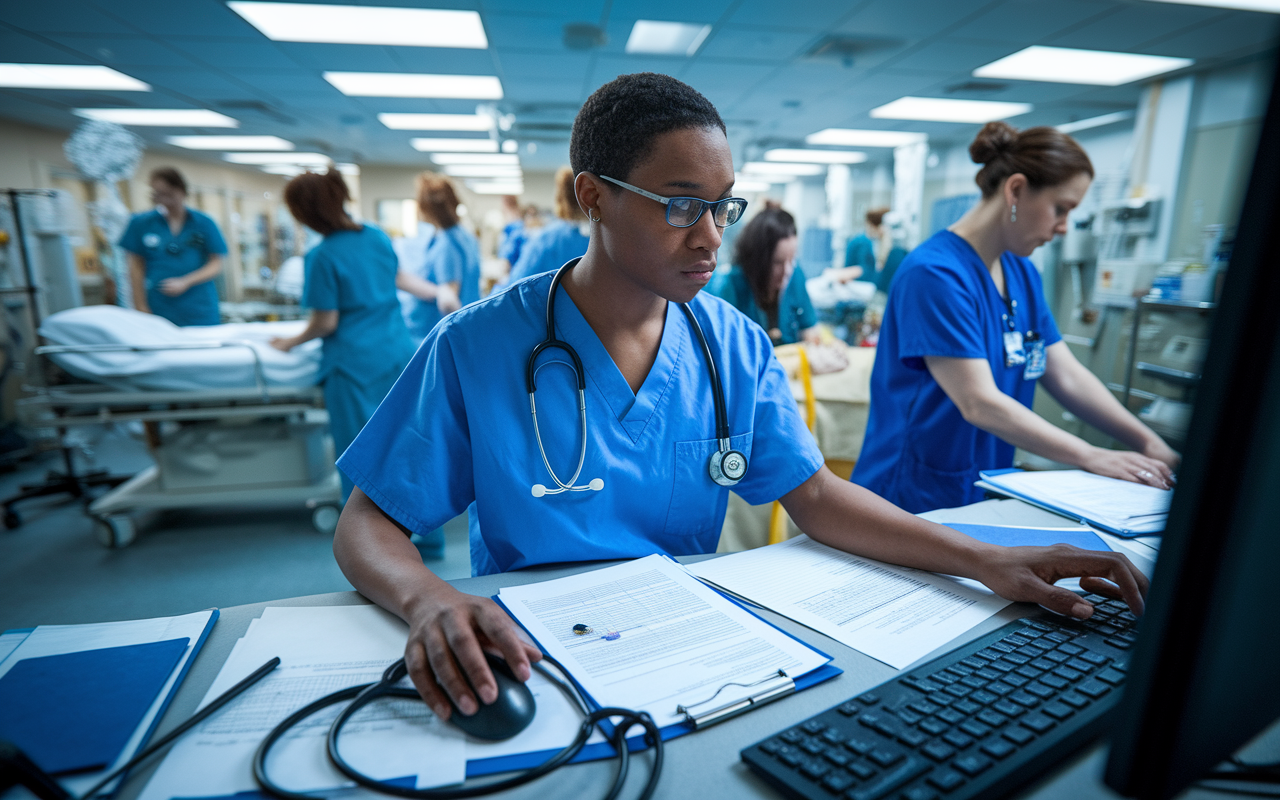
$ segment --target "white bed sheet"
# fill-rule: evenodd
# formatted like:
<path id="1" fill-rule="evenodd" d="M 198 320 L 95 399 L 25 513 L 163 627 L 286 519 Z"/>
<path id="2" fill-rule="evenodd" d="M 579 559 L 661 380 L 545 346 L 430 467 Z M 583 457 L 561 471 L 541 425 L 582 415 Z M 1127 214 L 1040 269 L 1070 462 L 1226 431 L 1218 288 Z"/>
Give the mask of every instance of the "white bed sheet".
<path id="1" fill-rule="evenodd" d="M 116 306 L 94 305 L 54 313 L 40 326 L 40 334 L 49 345 L 120 344 L 138 346 L 181 345 L 217 342 L 247 342 L 257 354 L 268 386 L 303 387 L 316 385 L 320 365 L 321 341 L 313 340 L 284 353 L 268 345 L 272 337 L 297 335 L 306 325 L 305 321 L 246 323 L 181 328 L 160 317 Z M 77 377 L 123 390 L 196 391 L 207 389 L 256 387 L 253 356 L 245 346 L 203 350 L 172 350 L 50 355 L 56 364 Z"/>

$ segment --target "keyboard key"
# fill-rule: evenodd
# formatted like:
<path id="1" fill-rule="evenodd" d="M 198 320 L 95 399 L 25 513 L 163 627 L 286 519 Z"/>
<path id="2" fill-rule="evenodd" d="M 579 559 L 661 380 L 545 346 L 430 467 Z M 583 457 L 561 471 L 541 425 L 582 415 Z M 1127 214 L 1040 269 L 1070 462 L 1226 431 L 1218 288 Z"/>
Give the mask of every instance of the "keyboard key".
<path id="1" fill-rule="evenodd" d="M 872 693 L 866 693 L 857 698 L 858 700 L 866 706 L 872 706 L 878 703 L 880 700 L 879 696 Z"/>
<path id="2" fill-rule="evenodd" d="M 1010 695 L 1008 699 L 1021 705 L 1028 708 L 1034 708 L 1040 704 L 1040 700 L 1032 695 L 1021 691 Z"/>
<path id="3" fill-rule="evenodd" d="M 801 773 L 812 780 L 820 780 L 826 775 L 832 771 L 832 766 L 822 761 L 812 760 L 810 762 L 801 767 Z"/>
<path id="4" fill-rule="evenodd" d="M 843 746 L 847 749 L 859 755 L 864 755 L 872 750 L 874 746 L 874 742 L 870 740 L 856 737 L 845 741 Z"/>
<path id="5" fill-rule="evenodd" d="M 984 679 L 988 681 L 998 680 L 1002 675 L 1002 673 L 989 667 L 984 667 L 973 674 L 976 676 Z"/>
<path id="6" fill-rule="evenodd" d="M 991 708 L 1009 717 L 1015 717 L 1025 713 L 1026 709 L 1021 706 L 1006 699 L 999 701 L 991 706 Z"/>
<path id="7" fill-rule="evenodd" d="M 1075 692 L 1069 692 L 1058 698 L 1058 700 L 1076 709 L 1081 709 L 1089 705 L 1092 701 L 1088 698 Z"/>
<path id="8" fill-rule="evenodd" d="M 852 800 L 880 800 L 931 769 L 930 762 L 913 756 L 906 759 L 903 763 L 891 770 L 882 773 L 879 778 L 870 783 L 849 792 L 847 796 Z"/>
<path id="9" fill-rule="evenodd" d="M 1061 678 L 1069 682 L 1073 682 L 1084 677 L 1084 673 L 1067 666 L 1060 666 L 1053 671 L 1053 675 Z"/>
<path id="10" fill-rule="evenodd" d="M 924 716 L 929 716 L 938 712 L 940 707 L 926 700 L 922 700 L 907 706 L 912 710 Z"/>
<path id="11" fill-rule="evenodd" d="M 963 700 L 955 703 L 952 708 L 966 715 L 970 715 L 980 711 L 982 707 L 976 703 L 968 700 Z"/>
<path id="12" fill-rule="evenodd" d="M 1034 667 L 1029 664 L 1018 668 L 1015 672 L 1019 675 L 1023 676 L 1029 679 L 1037 679 L 1044 671 Z"/>
<path id="13" fill-rule="evenodd" d="M 928 677 L 937 683 L 948 686 L 957 682 L 959 678 L 944 671 L 940 672 L 934 673 Z"/>
<path id="14" fill-rule="evenodd" d="M 1045 622 L 1039 620 L 1029 619 L 1022 620 L 1027 627 L 1040 631 L 1042 633 L 1046 633 L 1053 630 L 1052 626 Z"/>
<path id="15" fill-rule="evenodd" d="M 1041 699 L 1046 699 L 1054 696 L 1058 693 L 1056 690 L 1039 682 L 1029 684 L 1025 688 L 1025 692 L 1033 695 Z"/>
<path id="16" fill-rule="evenodd" d="M 794 767 L 801 763 L 804 759 L 804 755 L 797 750 L 792 748 L 786 748 L 785 750 L 781 750 L 775 755 L 780 761 L 789 766 Z"/>
<path id="17" fill-rule="evenodd" d="M 987 686 L 986 691 L 990 692 L 998 696 L 1004 696 L 1014 692 L 1016 687 L 1011 685 L 1006 681 L 999 681 L 991 683 Z"/>
<path id="18" fill-rule="evenodd" d="M 1014 671 L 1019 665 L 1002 660 L 1001 661 L 993 662 L 988 668 L 999 673 L 1009 673 Z"/>
<path id="19" fill-rule="evenodd" d="M 983 705 L 987 705 L 999 699 L 999 695 L 990 692 L 984 689 L 979 689 L 972 694 L 967 698 L 969 701 Z"/>
<path id="20" fill-rule="evenodd" d="M 1035 739 L 1035 734 L 1030 730 L 1023 728 L 1014 726 L 1007 729 L 1002 732 L 1002 737 L 1019 746 L 1027 744 Z"/>
<path id="21" fill-rule="evenodd" d="M 991 728 L 983 723 L 976 720 L 969 720 L 959 726 L 959 729 L 965 733 L 976 738 L 982 738 L 991 732 Z"/>
<path id="22" fill-rule="evenodd" d="M 827 761 L 838 766 L 845 766 L 854 758 L 848 753 L 840 749 L 834 748 L 830 748 L 822 755 Z"/>
<path id="23" fill-rule="evenodd" d="M 842 772 L 834 772 L 826 776 L 822 782 L 823 787 L 832 792 L 838 794 L 853 785 L 854 779 L 847 774 Z"/>
<path id="24" fill-rule="evenodd" d="M 957 752 L 956 749 L 948 745 L 941 741 L 934 741 L 919 750 L 925 755 L 937 761 L 941 762 L 950 758 Z"/>
<path id="25" fill-rule="evenodd" d="M 862 780 L 866 780 L 876 775 L 878 771 L 874 767 L 864 762 L 856 762 L 847 767 L 848 771 L 852 773 Z"/>
<path id="26" fill-rule="evenodd" d="M 976 657 L 982 658 L 989 662 L 997 660 L 1006 652 L 1012 650 L 997 650 L 992 647 L 988 647 L 975 653 Z"/>
<path id="27" fill-rule="evenodd" d="M 899 718 L 908 725 L 914 725 L 923 719 L 923 715 L 917 713 L 904 707 L 903 709 L 899 709 L 897 713 Z"/>
<path id="28" fill-rule="evenodd" d="M 1068 643 L 1066 644 L 1062 644 L 1057 647 L 1057 651 L 1065 653 L 1070 656 L 1077 656 L 1086 651 L 1084 648 L 1072 643 Z"/>
<path id="29" fill-rule="evenodd" d="M 1104 682 L 1113 686 L 1117 686 L 1125 680 L 1125 674 L 1113 668 L 1107 668 L 1095 676 L 1097 680 Z"/>
<path id="30" fill-rule="evenodd" d="M 1016 647 L 1001 642 L 997 642 L 990 645 L 988 649 L 1007 654 L 1014 651 Z"/>
<path id="31" fill-rule="evenodd" d="M 1066 667 L 1086 674 L 1096 668 L 1095 665 L 1083 660 L 1079 658 L 1072 658 L 1064 663 L 1065 668 Z"/>
<path id="32" fill-rule="evenodd" d="M 1039 713 L 1035 713 L 1023 717 L 1020 721 L 1021 725 L 1038 733 L 1044 733 L 1052 728 L 1056 725 L 1055 721 L 1044 715 Z"/>
<path id="33" fill-rule="evenodd" d="M 776 754 L 782 748 L 787 746 L 777 739 L 769 739 L 759 745 L 760 749 L 764 752 L 771 755 Z"/>
<path id="34" fill-rule="evenodd" d="M 1057 690 L 1061 690 L 1070 685 L 1070 682 L 1059 676 L 1052 674 L 1047 674 L 1040 677 L 1040 682 Z"/>
<path id="35" fill-rule="evenodd" d="M 1096 630 L 1101 634 L 1107 636 L 1117 633 L 1120 629 L 1114 625 L 1106 624 L 1101 624 L 1096 627 Z"/>
<path id="36" fill-rule="evenodd" d="M 1104 695 L 1110 691 L 1111 687 L 1095 679 L 1090 679 L 1078 685 L 1076 689 L 1079 693 L 1083 694 L 1091 698 L 1096 699 Z"/>
<path id="37" fill-rule="evenodd" d="M 811 739 L 806 741 L 800 746 L 802 750 L 812 755 L 816 755 L 821 753 L 826 749 L 824 744 L 820 741 L 813 739 Z"/>
<path id="38" fill-rule="evenodd" d="M 1056 664 L 1059 664 L 1069 660 L 1070 656 L 1067 654 L 1057 650 L 1045 654 L 1044 658 Z"/>
<path id="39" fill-rule="evenodd" d="M 994 739 L 981 746 L 981 751 L 997 759 L 1002 759 L 1015 752 L 1017 748 L 1005 739 Z"/>
<path id="40" fill-rule="evenodd" d="M 1112 660 L 1108 657 L 1092 651 L 1087 651 L 1078 655 L 1080 658 L 1096 666 L 1102 666 Z"/>
<path id="41" fill-rule="evenodd" d="M 959 698 L 965 697 L 974 690 L 971 688 L 957 683 L 949 686 L 944 689 L 945 692 Z"/>
<path id="42" fill-rule="evenodd" d="M 861 706 L 854 701 L 847 701 L 836 708 L 842 715 L 849 716 L 854 716 L 861 710 Z"/>
<path id="43" fill-rule="evenodd" d="M 805 740 L 804 732 L 799 729 L 792 729 L 781 734 L 780 738 L 788 744 L 797 744 Z"/>
<path id="44" fill-rule="evenodd" d="M 902 800 L 937 800 L 938 796 L 937 793 L 925 787 L 917 787 L 908 790 L 902 794 Z"/>
<path id="45" fill-rule="evenodd" d="M 963 749 L 973 744 L 974 740 L 973 738 L 958 730 L 953 730 L 942 737 L 943 741 L 959 749 Z"/>
<path id="46" fill-rule="evenodd" d="M 1005 715 L 990 709 L 988 709 L 977 715 L 976 719 L 981 722 L 994 728 L 1002 725 L 1009 720 Z"/>
<path id="47" fill-rule="evenodd" d="M 920 722 L 918 726 L 921 730 L 931 735 L 937 736 L 943 733 L 950 728 L 950 725 L 936 717 L 930 717 Z"/>
<path id="48" fill-rule="evenodd" d="M 1027 625 L 1015 633 L 1027 639 L 1033 640 L 1041 636 L 1045 633 L 1041 628 Z"/>
<path id="49" fill-rule="evenodd" d="M 1054 719 L 1060 721 L 1069 717 L 1075 713 L 1075 709 L 1065 703 L 1059 702 L 1053 702 L 1042 707 L 1041 712 Z"/>
<path id="50" fill-rule="evenodd" d="M 1021 666 L 1029 664 L 1032 659 L 1031 658 L 1020 653 L 1013 653 L 1005 656 L 1003 660 Z"/>
<path id="51" fill-rule="evenodd" d="M 1056 663 L 1042 658 L 1037 658 L 1030 661 L 1030 666 L 1043 671 L 1048 671 L 1053 669 L 1057 666 Z"/>
<path id="52" fill-rule="evenodd" d="M 965 779 L 961 774 L 951 770 L 944 770 L 935 773 L 928 778 L 927 782 L 932 785 L 945 792 L 951 791 L 963 784 Z"/>
<path id="53" fill-rule="evenodd" d="M 835 728 L 829 728 L 821 737 L 821 739 L 831 745 L 838 745 L 842 743 L 844 739 L 844 733 Z"/>
<path id="54" fill-rule="evenodd" d="M 985 679 L 974 674 L 962 679 L 961 683 L 974 689 L 982 689 L 989 683 L 989 679 Z"/>
<path id="55" fill-rule="evenodd" d="M 882 767 L 889 767 L 899 762 L 903 757 L 902 753 L 884 749 L 875 749 L 867 756 L 870 760 Z"/>
<path id="56" fill-rule="evenodd" d="M 1004 637 L 1002 641 L 1007 644 L 1018 647 L 1028 644 L 1031 640 L 1019 634 L 1015 633 Z"/>
<path id="57" fill-rule="evenodd" d="M 1031 644 L 1018 649 L 1018 653 L 1028 657 L 1034 659 L 1044 656 L 1048 652 L 1047 649 L 1035 644 Z"/>
<path id="58" fill-rule="evenodd" d="M 1127 650 L 1132 647 L 1132 643 L 1127 641 L 1115 638 L 1105 640 L 1107 644 L 1122 650 Z"/>
<path id="59" fill-rule="evenodd" d="M 958 663 L 974 670 L 979 670 L 986 666 L 987 660 L 982 659 L 971 656 L 961 660 Z"/>
<path id="60" fill-rule="evenodd" d="M 960 679 L 972 674 L 975 670 L 959 664 L 953 664 L 944 671 Z"/>
<path id="61" fill-rule="evenodd" d="M 811 719 L 804 723 L 801 727 L 805 732 L 814 735 L 820 734 L 826 730 L 827 726 L 817 720 Z"/>
<path id="62" fill-rule="evenodd" d="M 1045 635 L 1044 638 L 1060 644 L 1069 641 L 1074 637 L 1062 631 L 1055 631 Z"/>
<path id="63" fill-rule="evenodd" d="M 971 777 L 975 776 L 979 774 L 992 766 L 992 762 L 989 759 L 974 755 L 970 755 L 957 759 L 951 763 L 953 767 L 963 773 Z"/>
<path id="64" fill-rule="evenodd" d="M 936 714 L 939 718 L 950 724 L 957 724 L 965 719 L 966 715 L 953 708 L 946 708 Z"/>
<path id="65" fill-rule="evenodd" d="M 941 685 L 934 682 L 926 678 L 908 677 L 900 680 L 900 684 L 907 686 L 916 690 L 927 694 L 931 692 L 937 691 L 942 688 Z"/>
<path id="66" fill-rule="evenodd" d="M 912 747 L 918 747 L 928 741 L 928 736 L 922 732 L 911 729 L 907 729 L 897 733 L 898 740 Z"/>
<path id="67" fill-rule="evenodd" d="M 1031 680 L 1020 675 L 1012 673 L 1004 677 L 1003 682 L 1007 683 L 1015 687 L 1020 688 L 1026 685 Z"/>

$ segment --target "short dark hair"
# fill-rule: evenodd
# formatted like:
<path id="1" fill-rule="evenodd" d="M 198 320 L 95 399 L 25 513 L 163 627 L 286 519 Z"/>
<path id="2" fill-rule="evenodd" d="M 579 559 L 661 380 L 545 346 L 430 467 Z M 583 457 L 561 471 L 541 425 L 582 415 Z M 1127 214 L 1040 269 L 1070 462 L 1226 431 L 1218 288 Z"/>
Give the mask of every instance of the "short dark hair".
<path id="1" fill-rule="evenodd" d="M 758 307 L 765 312 L 769 328 L 777 327 L 779 298 L 787 287 L 772 287 L 773 261 L 778 242 L 798 234 L 793 216 L 775 204 L 767 203 L 765 208 L 753 217 L 737 238 L 734 245 L 734 261 L 742 271 Z"/>
<path id="2" fill-rule="evenodd" d="M 632 169 L 649 156 L 655 136 L 672 131 L 693 128 L 718 128 L 722 133 L 726 131 L 724 123 L 714 106 L 702 95 L 685 83 L 666 75 L 655 73 L 637 73 L 621 76 L 597 89 L 582 106 L 573 125 L 570 147 L 570 162 L 575 175 L 583 171 L 627 181 Z"/>
<path id="3" fill-rule="evenodd" d="M 1041 126 L 1019 131 L 1001 120 L 986 123 L 968 148 L 973 162 L 984 165 L 974 177 L 984 199 L 992 196 L 1009 176 L 1022 173 L 1033 190 L 1062 184 L 1081 174 L 1094 178 L 1094 170 L 1088 155 L 1075 139 L 1051 127 Z"/>
<path id="4" fill-rule="evenodd" d="M 179 190 L 186 194 L 188 193 L 187 183 L 179 171 L 175 168 L 166 166 L 153 169 L 149 176 L 148 183 L 160 181 L 171 187 Z"/>
<path id="5" fill-rule="evenodd" d="M 350 199 L 349 191 L 339 171 L 331 167 L 326 174 L 305 172 L 290 180 L 284 190 L 285 201 L 292 215 L 303 224 L 325 237 L 339 230 L 361 230 L 362 226 L 352 220 L 345 210 L 344 203 Z"/>

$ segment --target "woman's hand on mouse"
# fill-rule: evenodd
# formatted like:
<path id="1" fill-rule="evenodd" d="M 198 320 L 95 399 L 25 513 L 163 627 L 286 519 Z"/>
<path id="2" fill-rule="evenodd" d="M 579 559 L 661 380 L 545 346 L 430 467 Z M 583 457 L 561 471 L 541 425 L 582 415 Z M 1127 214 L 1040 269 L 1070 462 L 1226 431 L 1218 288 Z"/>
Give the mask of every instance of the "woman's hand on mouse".
<path id="1" fill-rule="evenodd" d="M 983 562 L 983 570 L 978 579 L 1002 597 L 1012 600 L 1037 603 L 1057 613 L 1082 619 L 1092 616 L 1092 606 L 1080 596 L 1065 588 L 1053 585 L 1060 580 L 1079 577 L 1081 589 L 1124 601 L 1136 615 L 1142 615 L 1149 585 L 1147 577 L 1122 553 L 1086 550 L 1065 544 L 1046 546 L 993 547 Z"/>
<path id="2" fill-rule="evenodd" d="M 502 656 L 518 679 L 527 681 L 531 674 L 531 663 L 541 659 L 541 651 L 524 639 L 517 624 L 491 599 L 465 594 L 446 584 L 442 584 L 420 598 L 410 617 L 410 633 L 404 654 L 410 678 L 421 696 L 441 719 L 447 720 L 451 714 L 450 697 L 462 714 L 473 715 L 479 708 L 478 701 L 488 705 L 496 700 L 498 687 L 484 656 L 485 651 Z"/>

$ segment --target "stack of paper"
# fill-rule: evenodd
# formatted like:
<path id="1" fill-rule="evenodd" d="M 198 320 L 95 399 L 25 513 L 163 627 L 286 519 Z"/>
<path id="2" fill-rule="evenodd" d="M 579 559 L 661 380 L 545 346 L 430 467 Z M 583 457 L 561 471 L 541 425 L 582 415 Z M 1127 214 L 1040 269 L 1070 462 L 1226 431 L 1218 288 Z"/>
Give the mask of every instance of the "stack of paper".
<path id="1" fill-rule="evenodd" d="M 1016 470 L 981 471 L 978 486 L 1022 500 L 1124 537 L 1158 533 L 1164 530 L 1173 492 L 1136 483 L 1097 475 L 1078 470 L 1062 470 L 1027 472 Z"/>

